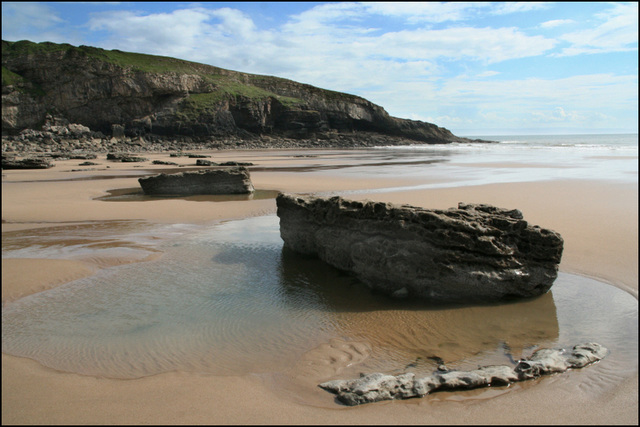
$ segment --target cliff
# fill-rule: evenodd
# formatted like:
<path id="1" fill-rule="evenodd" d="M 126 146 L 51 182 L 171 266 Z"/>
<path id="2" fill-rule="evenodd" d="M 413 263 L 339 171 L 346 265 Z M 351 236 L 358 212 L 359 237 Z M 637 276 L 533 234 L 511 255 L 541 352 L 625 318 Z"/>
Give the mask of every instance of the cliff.
<path id="1" fill-rule="evenodd" d="M 181 136 L 203 139 L 230 136 L 249 139 L 262 135 L 299 139 L 331 139 L 335 134 L 353 133 L 365 135 L 378 135 L 421 143 L 446 143 L 468 140 L 454 136 L 451 132 L 434 124 L 391 117 L 383 108 L 357 96 L 323 89 L 281 78 L 243 73 L 172 58 L 65 44 L 2 41 L 2 135 L 15 135 L 27 129 L 39 130 L 53 121 L 78 124 L 110 136 L 131 137 L 148 136 L 171 137 Z"/>

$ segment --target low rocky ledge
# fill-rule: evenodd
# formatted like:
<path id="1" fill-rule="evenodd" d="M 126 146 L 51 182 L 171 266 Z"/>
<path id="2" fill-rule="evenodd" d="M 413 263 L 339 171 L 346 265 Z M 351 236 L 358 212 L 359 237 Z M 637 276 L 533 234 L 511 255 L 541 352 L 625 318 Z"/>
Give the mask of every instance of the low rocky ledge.
<path id="1" fill-rule="evenodd" d="M 205 195 L 228 194 L 240 194 L 251 193 L 255 190 L 250 179 L 249 171 L 244 167 L 213 170 L 209 170 L 171 174 L 160 174 L 155 176 L 139 178 L 138 180 L 145 194 L 150 195 Z"/>
<path id="2" fill-rule="evenodd" d="M 3 154 L 2 161 L 2 169 L 47 169 L 53 167 L 54 165 L 49 159 L 41 158 L 32 158 L 18 159 L 10 157 L 5 157 Z"/>
<path id="3" fill-rule="evenodd" d="M 280 219 L 280 234 L 285 246 L 299 253 L 317 256 L 332 266 L 352 273 L 370 288 L 395 297 L 417 297 L 440 301 L 494 301 L 514 297 L 531 297 L 540 295 L 548 291 L 556 278 L 563 249 L 563 238 L 556 232 L 528 224 L 519 210 L 510 210 L 482 204 L 463 204 L 447 210 L 432 210 L 411 206 L 368 201 L 351 201 L 338 197 L 326 198 L 304 197 L 281 193 L 277 198 L 277 213 Z"/>
<path id="4" fill-rule="evenodd" d="M 471 371 L 440 371 L 425 377 L 417 378 L 412 372 L 399 375 L 388 375 L 380 373 L 364 375 L 357 379 L 328 381 L 318 386 L 337 395 L 337 399 L 343 404 L 351 406 L 385 400 L 402 399 L 422 397 L 437 391 L 445 391 L 466 390 L 491 386 L 504 386 L 516 382 L 536 378 L 544 375 L 563 372 L 569 369 L 581 368 L 603 359 L 609 353 L 606 348 L 597 343 L 587 343 L 574 346 L 571 351 L 560 349 L 539 349 L 530 358 L 521 360 L 513 367 L 504 365 L 480 367 Z"/>

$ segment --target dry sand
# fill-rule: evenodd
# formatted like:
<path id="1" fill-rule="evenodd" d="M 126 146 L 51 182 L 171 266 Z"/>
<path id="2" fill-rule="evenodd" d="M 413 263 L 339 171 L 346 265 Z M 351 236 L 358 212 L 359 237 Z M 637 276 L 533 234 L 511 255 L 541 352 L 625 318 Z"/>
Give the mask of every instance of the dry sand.
<path id="1" fill-rule="evenodd" d="M 2 354 L 2 424 L 638 424 L 638 390 L 637 369 L 616 388 L 597 389 L 580 384 L 580 371 L 571 372 L 575 388 L 556 387 L 552 377 L 485 399 L 444 398 L 386 402 L 353 408 L 316 406 L 298 403 L 294 397 L 274 391 L 272 383 L 259 376 L 216 376 L 174 372 L 133 380 L 115 380 L 58 372 L 30 360 Z M 638 184 L 616 184 L 593 181 L 554 181 L 424 190 L 360 193 L 349 196 L 435 208 L 449 208 L 461 201 L 488 203 L 522 210 L 527 221 L 559 231 L 566 241 L 561 270 L 599 278 L 638 297 Z M 98 160 L 102 165 L 89 172 L 71 172 L 79 161 L 61 161 L 51 170 L 3 171 L 2 204 L 3 232 L 87 221 L 140 219 L 156 222 L 201 223 L 275 213 L 274 199 L 214 203 L 195 203 L 179 199 L 145 202 L 108 203 L 94 199 L 112 189 L 137 187 L 137 175 L 168 169 L 147 163 L 142 167 Z M 216 160 L 253 161 L 257 166 L 251 177 L 256 188 L 296 192 L 314 192 L 384 188 L 413 183 L 409 181 L 343 174 L 321 169 L 300 173 L 294 167 L 312 167 L 339 162 L 340 157 L 293 157 L 296 151 L 214 152 Z M 10 301 L 93 273 L 98 268 L 141 259 L 94 260 L 2 259 L 2 301 Z M 111 179 L 71 180 L 86 176 L 107 176 Z M 193 159 L 170 159 L 182 164 L 193 164 Z M 165 153 L 145 157 L 168 160 Z M 288 166 L 280 171 L 265 168 Z"/>

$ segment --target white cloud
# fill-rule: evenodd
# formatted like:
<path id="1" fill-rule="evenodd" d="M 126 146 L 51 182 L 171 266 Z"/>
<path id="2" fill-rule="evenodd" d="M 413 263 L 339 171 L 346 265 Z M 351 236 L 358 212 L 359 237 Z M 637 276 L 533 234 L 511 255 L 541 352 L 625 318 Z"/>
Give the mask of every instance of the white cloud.
<path id="1" fill-rule="evenodd" d="M 498 2 L 492 13 L 496 15 L 501 15 L 515 13 L 528 12 L 528 11 L 544 9 L 551 7 L 552 4 L 548 2 Z"/>
<path id="2" fill-rule="evenodd" d="M 40 3 L 22 2 L 2 2 L 2 39 L 11 41 L 28 40 L 37 42 L 48 41 L 64 43 L 73 43 L 75 39 L 74 35 L 67 32 L 63 34 L 57 29 L 58 25 L 66 22 L 52 10 L 48 5 Z"/>
<path id="3" fill-rule="evenodd" d="M 420 28 L 380 34 L 371 33 L 368 28 L 341 24 L 343 17 L 362 13 L 363 4 L 332 3 L 319 6 L 296 16 L 281 27 L 269 31 L 259 30 L 251 19 L 240 11 L 228 8 L 210 9 L 199 7 L 177 10 L 170 13 L 145 14 L 138 12 L 118 11 L 93 14 L 88 27 L 93 30 L 106 30 L 112 36 L 103 43 L 103 47 L 180 57 L 236 70 L 278 75 L 322 87 L 353 92 L 358 89 L 383 85 L 390 81 L 421 81 L 430 76 L 443 73 L 436 61 L 443 58 L 447 60 L 461 59 L 491 63 L 543 54 L 554 46 L 554 40 L 539 36 L 529 36 L 514 28 L 486 28 L 458 27 L 435 30 Z"/>
<path id="4" fill-rule="evenodd" d="M 515 28 L 489 28 L 456 27 L 439 30 L 428 30 L 420 29 L 412 31 L 408 30 L 385 34 L 371 41 L 377 45 L 378 50 L 392 57 L 415 58 L 426 58 L 471 59 L 489 63 L 493 63 L 511 59 L 541 55 L 554 47 L 556 41 L 540 36 L 529 36 L 519 31 Z"/>
<path id="5" fill-rule="evenodd" d="M 458 21 L 466 19 L 478 8 L 486 8 L 490 6 L 490 3 L 448 2 L 397 2 L 368 2 L 362 3 L 365 7 L 368 13 L 394 17 L 401 17 L 406 19 L 410 23 L 417 23 L 421 22 L 438 23 L 449 21 Z"/>
<path id="6" fill-rule="evenodd" d="M 592 125 L 598 122 L 610 122 L 615 118 L 604 113 L 588 111 L 584 112 L 572 111 L 567 111 L 562 107 L 556 107 L 551 110 L 543 110 L 533 111 L 529 113 L 528 121 L 532 123 L 558 123 L 566 125 L 583 125 L 588 124 Z"/>
<path id="7" fill-rule="evenodd" d="M 551 125 L 570 122 L 588 129 L 599 124 L 608 117 L 612 127 L 624 127 L 637 120 L 638 75 L 618 76 L 606 74 L 582 75 L 559 79 L 516 79 L 510 80 L 478 79 L 462 77 L 427 83 L 390 83 L 384 92 L 368 94 L 369 99 L 385 107 L 390 114 L 399 117 L 421 117 L 430 118 L 430 122 L 452 129 L 479 129 L 487 126 L 504 128 L 547 123 Z M 464 117 L 471 122 L 454 121 L 453 117 Z"/>
<path id="8" fill-rule="evenodd" d="M 637 50 L 638 36 L 638 3 L 626 3 L 622 4 L 616 4 L 608 11 L 596 16 L 605 21 L 593 28 L 572 32 L 560 37 L 571 44 L 571 46 L 562 50 L 558 56 L 568 56 L 572 55 L 611 52 L 615 52 Z"/>
<path id="9" fill-rule="evenodd" d="M 131 51 L 139 51 L 170 56 L 179 56 L 188 55 L 191 50 L 195 48 L 202 39 L 216 30 L 208 22 L 212 17 L 208 11 L 200 8 L 176 10 L 170 13 L 147 14 L 125 11 L 117 11 L 94 13 L 88 23 L 89 28 L 93 31 L 104 30 L 111 32 L 111 36 L 106 43 L 111 47 Z"/>
<path id="10" fill-rule="evenodd" d="M 241 12 L 237 10 L 229 8 L 222 8 L 209 12 L 211 16 L 219 18 L 222 22 L 216 25 L 216 29 L 222 34 L 237 35 L 241 37 L 250 38 L 256 33 L 256 26 L 250 18 Z"/>
<path id="11" fill-rule="evenodd" d="M 493 77 L 493 76 L 501 74 L 502 73 L 498 72 L 489 70 L 487 71 L 486 71 L 477 75 L 477 77 L 483 78 L 486 77 Z"/>
<path id="12" fill-rule="evenodd" d="M 550 20 L 542 23 L 538 26 L 544 29 L 549 29 L 564 25 L 566 25 L 575 23 L 575 21 L 570 19 L 559 19 L 555 20 Z"/>

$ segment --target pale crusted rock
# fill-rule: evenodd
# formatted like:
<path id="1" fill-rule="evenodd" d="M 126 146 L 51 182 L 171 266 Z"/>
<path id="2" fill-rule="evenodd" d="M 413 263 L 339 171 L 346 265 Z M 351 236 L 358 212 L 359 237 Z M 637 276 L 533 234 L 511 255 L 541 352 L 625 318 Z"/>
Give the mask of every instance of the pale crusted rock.
<path id="1" fill-rule="evenodd" d="M 251 193 L 255 190 L 250 179 L 249 171 L 245 168 L 232 168 L 179 173 L 173 174 L 162 174 L 150 177 L 145 177 L 138 180 L 145 194 L 154 195 L 177 195 L 238 194 Z"/>
<path id="2" fill-rule="evenodd" d="M 528 224 L 520 211 L 504 209 L 488 205 L 460 203 L 457 209 L 433 210 L 410 206 L 368 201 L 349 201 L 340 197 L 320 198 L 280 194 L 276 199 L 280 221 L 280 234 L 286 246 L 297 252 L 316 256 L 337 268 L 351 272 L 371 288 L 396 297 L 419 297 L 437 300 L 498 300 L 507 297 L 530 297 L 540 295 L 548 291 L 556 278 L 563 248 L 563 240 L 558 233 Z"/>
<path id="3" fill-rule="evenodd" d="M 318 386 L 334 394 L 340 402 L 350 406 L 387 400 L 421 397 L 436 391 L 466 390 L 489 386 L 504 386 L 516 382 L 536 378 L 544 375 L 563 372 L 569 369 L 581 368 L 604 358 L 608 352 L 606 348 L 596 343 L 588 343 L 574 346 L 571 351 L 560 349 L 541 349 L 535 352 L 531 358 L 520 361 L 515 367 L 507 366 L 486 366 L 470 371 L 458 371 L 436 372 L 431 375 L 417 378 L 412 372 L 395 376 L 379 373 L 364 375 L 357 379 L 347 380 L 332 380 Z"/>

